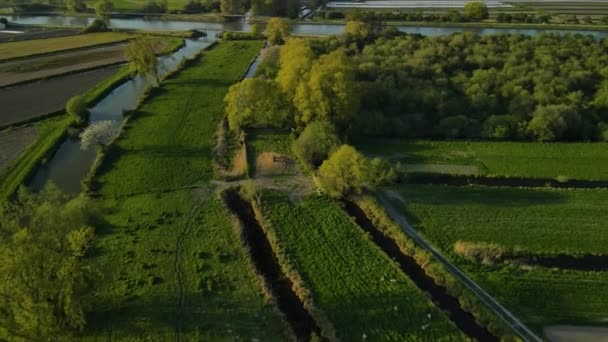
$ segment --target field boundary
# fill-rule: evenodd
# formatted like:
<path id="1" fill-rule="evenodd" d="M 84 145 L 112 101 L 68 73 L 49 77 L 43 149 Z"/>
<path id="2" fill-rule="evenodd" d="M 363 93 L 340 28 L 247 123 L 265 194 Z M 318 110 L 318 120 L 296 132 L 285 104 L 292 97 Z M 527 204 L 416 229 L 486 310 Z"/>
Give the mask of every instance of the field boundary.
<path id="1" fill-rule="evenodd" d="M 411 184 L 422 184 L 456 186 L 462 186 L 477 185 L 495 187 L 541 188 L 576 189 L 604 189 L 608 188 L 608 180 L 588 180 L 566 179 L 535 178 L 492 176 L 474 175 L 457 175 L 429 173 L 414 173 L 406 173 L 404 183 Z"/>
<path id="2" fill-rule="evenodd" d="M 533 332 L 522 322 L 508 310 L 457 267 L 446 258 L 425 239 L 409 224 L 404 216 L 397 212 L 390 202 L 385 198 L 384 194 L 377 193 L 377 199 L 386 211 L 386 213 L 417 246 L 433 256 L 437 260 L 441 263 L 446 270 L 462 284 L 467 288 L 489 309 L 505 323 L 521 338 L 525 341 L 541 342 L 543 340 Z"/>

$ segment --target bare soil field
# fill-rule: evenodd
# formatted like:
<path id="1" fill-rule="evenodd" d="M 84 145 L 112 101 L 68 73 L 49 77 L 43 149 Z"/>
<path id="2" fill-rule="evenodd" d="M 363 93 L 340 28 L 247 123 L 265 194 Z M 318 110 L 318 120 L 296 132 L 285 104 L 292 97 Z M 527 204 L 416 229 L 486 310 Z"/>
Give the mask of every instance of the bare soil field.
<path id="1" fill-rule="evenodd" d="M 6 167 L 13 161 L 30 145 L 35 141 L 38 134 L 37 130 L 34 126 L 24 127 L 0 132 L 0 175 L 2 175 Z"/>
<path id="2" fill-rule="evenodd" d="M 0 102 L 4 110 L 0 111 L 0 127 L 6 126 L 26 121 L 62 110 L 69 99 L 74 96 L 82 93 L 118 71 L 118 66 L 105 69 L 101 69 L 89 72 L 63 77 L 21 86 L 0 89 Z"/>
<path id="3" fill-rule="evenodd" d="M 125 57 L 127 42 L 114 45 L 55 54 L 48 56 L 34 57 L 26 59 L 0 63 L 0 87 L 6 86 L 17 83 L 25 82 L 42 78 L 46 78 L 58 75 L 120 63 L 126 61 Z M 166 40 L 158 39 L 155 48 L 157 53 L 164 51 L 168 44 Z"/>
<path id="4" fill-rule="evenodd" d="M 587 342 L 608 341 L 608 328 L 599 327 L 571 326 L 562 326 L 553 326 L 545 328 L 544 332 L 549 342 L 566 342 L 570 341 Z"/>
<path id="5" fill-rule="evenodd" d="M 12 25 L 7 30 L 24 32 L 19 34 L 8 33 L 4 33 L 0 31 L 0 43 L 14 42 L 28 40 L 36 39 L 55 38 L 75 35 L 79 34 L 81 30 L 73 28 L 59 29 L 49 29 L 37 27 L 18 26 Z"/>

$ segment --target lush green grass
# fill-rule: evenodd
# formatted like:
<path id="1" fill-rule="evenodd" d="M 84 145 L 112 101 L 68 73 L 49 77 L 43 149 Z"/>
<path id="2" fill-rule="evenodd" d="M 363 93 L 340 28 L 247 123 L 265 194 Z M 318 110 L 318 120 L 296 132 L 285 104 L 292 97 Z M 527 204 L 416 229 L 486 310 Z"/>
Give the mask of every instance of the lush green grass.
<path id="1" fill-rule="evenodd" d="M 608 273 L 541 268 L 524 269 L 508 265 L 485 266 L 457 257 L 453 251 L 453 244 L 458 240 L 474 242 L 488 242 L 511 248 L 517 247 L 527 254 L 608 254 L 608 236 L 607 232 L 608 212 L 608 191 L 600 190 L 531 190 L 504 188 L 424 186 L 407 185 L 398 189 L 406 204 L 398 200 L 393 201 L 394 205 L 402 210 L 421 233 L 478 281 L 512 311 L 540 332 L 542 326 L 550 324 L 602 324 L 600 320 L 608 316 L 608 294 L 604 291 L 608 285 Z"/>
<path id="2" fill-rule="evenodd" d="M 109 155 L 110 160 L 100 175 L 102 182 L 100 202 L 111 211 L 105 218 L 107 222 L 99 233 L 98 251 L 91 262 L 103 271 L 92 299 L 93 309 L 86 335 L 88 340 L 98 340 L 109 335 L 118 340 L 143 340 L 164 341 L 174 339 L 178 323 L 182 328 L 184 340 L 247 340 L 274 341 L 281 340 L 283 326 L 272 305 L 265 300 L 236 233 L 233 229 L 228 212 L 222 202 L 208 187 L 211 176 L 210 143 L 216 126 L 222 115 L 222 100 L 228 86 L 238 78 L 250 60 L 262 46 L 261 42 L 222 42 L 191 65 L 166 82 L 158 94 L 147 99 L 137 112 Z M 184 304 L 180 309 L 179 302 L 180 287 L 184 296 Z M 193 190 L 179 190 L 194 185 L 204 187 Z M 183 288 L 179 284 L 178 269 L 183 276 Z"/>
<path id="3" fill-rule="evenodd" d="M 98 180 L 102 184 L 101 193 L 112 196 L 157 191 L 171 190 L 205 184 L 212 176 L 211 155 L 211 142 L 216 127 L 223 114 L 223 99 L 229 86 L 236 81 L 244 71 L 247 64 L 261 48 L 263 43 L 259 41 L 230 41 L 223 42 L 205 53 L 195 65 L 186 69 L 164 83 L 162 87 L 134 113 L 123 137 L 119 139 L 108 159 L 103 165 Z"/>
<path id="4" fill-rule="evenodd" d="M 64 136 L 65 132 L 72 122 L 72 119 L 66 115 L 46 120 L 36 124 L 38 135 L 36 139 L 17 159 L 13 161 L 3 173 L 0 179 L 0 203 L 9 198 L 22 185 L 24 181 L 32 171 L 47 154 L 59 143 Z"/>
<path id="5" fill-rule="evenodd" d="M 608 149 L 605 143 L 551 143 L 547 144 L 510 142 L 418 141 L 401 141 L 393 139 L 365 139 L 357 142 L 357 147 L 365 153 L 387 157 L 405 164 L 425 164 L 472 165 L 477 167 L 478 173 L 491 176 L 546 178 L 566 177 L 571 179 L 600 180 L 608 179 Z"/>
<path id="6" fill-rule="evenodd" d="M 0 60 L 10 59 L 14 58 L 47 53 L 77 48 L 122 41 L 129 39 L 131 35 L 125 33 L 111 32 L 95 33 L 88 34 L 54 38 L 40 39 L 0 44 Z"/>
<path id="7" fill-rule="evenodd" d="M 531 253 L 559 254 L 608 254 L 608 190 L 569 190 L 529 189 L 475 187 L 457 187 L 422 185 L 407 185 L 399 187 L 399 192 L 407 203 L 394 202 L 407 211 L 413 222 L 424 234 L 445 250 L 450 250 L 456 240 L 493 242 L 506 247 L 518 247 Z"/>
<path id="8" fill-rule="evenodd" d="M 293 142 L 293 137 L 289 133 L 289 132 L 277 130 L 264 130 L 254 129 L 247 131 L 247 145 L 249 149 L 257 154 L 264 152 L 273 152 L 288 155 L 292 155 L 291 147 Z"/>
<path id="9" fill-rule="evenodd" d="M 285 195 L 274 193 L 265 193 L 262 200 L 265 217 L 270 223 L 270 229 L 274 230 L 279 242 L 311 291 L 316 305 L 327 314 L 335 329 L 340 340 L 349 341 L 360 340 L 364 334 L 372 341 L 391 340 L 463 340 L 457 329 L 399 269 L 352 221 L 333 201 L 317 197 L 308 198 L 302 205 L 291 204 Z M 421 329 L 427 322 L 431 325 L 425 330 Z M 432 313 L 432 319 L 427 319 L 427 313 Z"/>
<path id="10" fill-rule="evenodd" d="M 113 340 L 138 340 L 165 341 L 174 339 L 177 320 L 181 322 L 184 341 L 213 340 L 250 340 L 257 337 L 260 341 L 277 341 L 282 337 L 282 326 L 271 305 L 264 300 L 255 277 L 247 265 L 246 257 L 231 226 L 228 213 L 222 202 L 216 197 L 200 201 L 188 191 L 178 191 L 159 195 L 151 194 L 135 196 L 120 200 L 106 199 L 102 203 L 113 211 L 105 217 L 107 224 L 100 230 L 93 265 L 102 271 L 93 299 L 86 340 L 97 340 L 111 336 Z M 178 305 L 179 289 L 175 260 L 179 235 L 184 233 L 179 260 L 184 279 L 184 306 L 180 309 Z"/>
<path id="11" fill-rule="evenodd" d="M 143 7 L 147 4 L 147 0 L 112 0 L 115 10 L 121 11 L 143 12 Z M 182 10 L 189 0 L 169 0 L 167 2 L 169 10 Z M 96 1 L 94 0 L 87 0 L 88 7 L 93 7 Z"/>

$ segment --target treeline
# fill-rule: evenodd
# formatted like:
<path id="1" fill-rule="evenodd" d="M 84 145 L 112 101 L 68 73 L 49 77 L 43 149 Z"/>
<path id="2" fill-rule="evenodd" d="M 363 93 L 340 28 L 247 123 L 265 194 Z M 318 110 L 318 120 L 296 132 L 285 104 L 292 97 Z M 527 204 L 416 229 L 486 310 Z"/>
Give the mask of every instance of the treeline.
<path id="1" fill-rule="evenodd" d="M 384 37 L 371 30 L 368 24 L 359 23 L 343 36 L 316 43 L 322 54 L 345 49 L 355 66 L 361 101 L 361 109 L 352 128 L 358 133 L 364 135 L 406 137 L 458 138 L 553 141 L 558 140 L 608 140 L 608 40 L 597 41 L 592 36 L 543 34 L 532 37 L 516 34 L 483 36 L 467 33 L 436 37 L 425 37 L 417 35 L 398 35 L 393 31 L 384 31 Z"/>

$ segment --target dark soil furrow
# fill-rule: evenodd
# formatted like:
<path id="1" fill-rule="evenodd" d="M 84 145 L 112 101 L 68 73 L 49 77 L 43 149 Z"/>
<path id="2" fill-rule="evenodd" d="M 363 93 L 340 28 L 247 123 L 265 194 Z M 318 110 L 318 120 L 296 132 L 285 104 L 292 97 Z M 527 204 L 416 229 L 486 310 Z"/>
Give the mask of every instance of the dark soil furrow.
<path id="1" fill-rule="evenodd" d="M 370 234 L 373 240 L 387 255 L 398 263 L 401 269 L 414 283 L 419 288 L 423 291 L 429 293 L 433 302 L 446 313 L 452 322 L 464 333 L 471 338 L 481 341 L 499 341 L 499 339 L 483 327 L 478 324 L 472 314 L 462 309 L 458 299 L 448 294 L 445 288 L 439 285 L 429 276 L 425 272 L 415 259 L 403 253 L 395 241 L 378 230 L 364 212 L 355 203 L 348 201 L 344 201 L 345 208 L 349 215 L 353 217 L 358 225 L 365 231 Z"/>
<path id="2" fill-rule="evenodd" d="M 517 264 L 535 266 L 573 270 L 584 271 L 608 271 L 608 256 L 604 255 L 592 255 L 576 256 L 560 254 L 561 255 L 549 256 L 534 256 L 518 258 L 516 257 L 510 260 Z"/>
<path id="3" fill-rule="evenodd" d="M 236 215 L 243 225 L 244 238 L 249 248 L 249 256 L 252 260 L 257 272 L 263 276 L 267 283 L 280 311 L 284 314 L 288 323 L 296 335 L 298 341 L 309 341 L 312 334 L 321 335 L 320 329 L 308 311 L 304 308 L 303 304 L 292 289 L 292 282 L 284 275 L 270 244 L 264 232 L 256 218 L 252 207 L 250 203 L 244 200 L 236 192 L 230 191 L 225 194 L 225 198 L 227 205 L 232 212 Z"/>
<path id="4" fill-rule="evenodd" d="M 459 186 L 480 185 L 484 186 L 507 187 L 538 188 L 544 188 L 549 187 L 553 188 L 576 189 L 587 189 L 608 188 L 608 181 L 596 180 L 565 180 L 534 178 L 508 177 L 510 178 L 502 177 L 466 176 L 434 174 L 411 174 L 407 176 L 406 184 L 423 184 L 438 185 Z"/>

